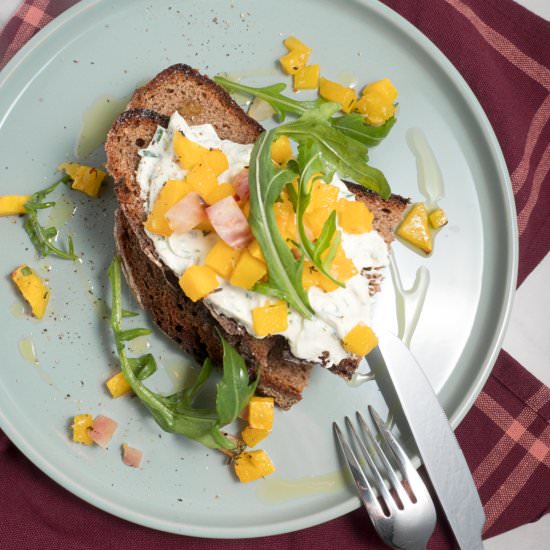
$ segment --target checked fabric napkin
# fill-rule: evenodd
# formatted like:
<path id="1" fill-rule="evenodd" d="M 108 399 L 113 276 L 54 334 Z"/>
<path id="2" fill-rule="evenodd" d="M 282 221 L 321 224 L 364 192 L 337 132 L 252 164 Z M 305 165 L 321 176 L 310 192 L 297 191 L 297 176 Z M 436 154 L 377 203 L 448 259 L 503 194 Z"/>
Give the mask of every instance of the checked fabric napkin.
<path id="1" fill-rule="evenodd" d="M 386 4 L 410 21 L 441 49 L 466 79 L 484 108 L 501 144 L 511 176 L 517 209 L 520 244 L 519 285 L 550 250 L 550 24 L 509 0 L 384 0 Z M 311 548 L 384 549 L 362 509 L 327 523 L 298 532 L 266 538 L 235 541 L 200 539 L 163 533 L 129 523 L 88 505 L 59 486 L 30 463 L 0 431 L 0 548 L 5 550 L 65 548 L 74 550 L 116 548 L 173 549 L 177 548 L 243 550 L 264 547 L 294 550 Z M 539 518 L 550 510 L 550 391 L 505 352 L 501 352 L 491 375 L 471 410 L 456 431 L 483 503 L 487 518 L 483 538 L 488 538 Z M 26 0 L 0 34 L 0 67 L 4 66 L 22 45 L 43 26 L 76 2 L 72 0 Z M 429 544 L 430 549 L 452 549 L 452 538 L 441 518 Z"/>

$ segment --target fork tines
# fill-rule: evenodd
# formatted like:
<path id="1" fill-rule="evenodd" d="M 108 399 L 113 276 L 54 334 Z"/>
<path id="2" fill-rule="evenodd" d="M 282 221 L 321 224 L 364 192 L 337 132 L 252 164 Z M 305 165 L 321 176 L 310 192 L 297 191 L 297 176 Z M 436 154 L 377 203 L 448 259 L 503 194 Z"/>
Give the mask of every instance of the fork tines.
<path id="1" fill-rule="evenodd" d="M 386 542 L 397 547 L 403 547 L 396 544 L 397 531 L 410 524 L 410 531 L 417 531 L 414 535 L 421 535 L 418 540 L 422 540 L 426 533 L 429 538 L 435 524 L 435 508 L 425 485 L 408 457 L 387 426 L 373 408 L 369 406 L 369 412 L 381 441 L 380 445 L 360 412 L 356 413 L 358 429 L 355 428 L 349 417 L 344 418 L 351 445 L 347 441 L 337 422 L 332 423 L 337 442 L 347 462 L 360 497 L 368 512 L 377 531 Z M 422 529 L 418 529 L 418 523 L 422 523 Z M 370 476 L 366 473 L 365 462 Z M 385 478 L 390 483 L 388 488 Z M 402 475 L 400 480 L 397 471 Z"/>

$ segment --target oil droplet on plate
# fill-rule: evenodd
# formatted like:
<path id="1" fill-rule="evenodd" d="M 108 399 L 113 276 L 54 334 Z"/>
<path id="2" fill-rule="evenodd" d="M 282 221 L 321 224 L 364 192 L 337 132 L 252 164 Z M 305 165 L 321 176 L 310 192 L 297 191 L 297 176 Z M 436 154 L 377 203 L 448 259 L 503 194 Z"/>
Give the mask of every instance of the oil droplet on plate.
<path id="1" fill-rule="evenodd" d="M 9 310 L 11 314 L 13 317 L 21 319 L 22 318 L 26 318 L 26 314 L 25 307 L 22 303 L 18 302 L 14 302 L 10 307 Z"/>
<path id="2" fill-rule="evenodd" d="M 139 354 L 140 355 L 145 354 L 150 347 L 150 342 L 146 336 L 140 336 L 130 341 L 127 346 L 129 351 L 135 354 Z"/>
<path id="3" fill-rule="evenodd" d="M 27 361 L 35 366 L 40 365 L 37 358 L 34 344 L 30 338 L 27 338 L 19 340 L 18 345 L 19 351 L 22 357 Z"/>
<path id="4" fill-rule="evenodd" d="M 83 293 L 87 298 L 94 311 L 98 318 L 103 320 L 108 318 L 110 314 L 110 310 L 105 301 L 94 293 L 94 286 L 90 277 L 85 273 L 83 263 L 80 258 L 75 264 L 76 272 Z"/>
<path id="5" fill-rule="evenodd" d="M 444 190 L 442 173 L 434 154 L 423 132 L 418 128 L 410 128 L 407 132 L 406 138 L 410 149 L 416 159 L 417 175 L 417 179 L 419 190 L 426 200 L 426 206 L 429 211 L 437 208 L 437 202 L 444 197 Z"/>
<path id="6" fill-rule="evenodd" d="M 404 288 L 393 251 L 390 251 L 390 270 L 396 298 L 396 308 L 398 327 L 398 337 L 409 347 L 421 313 L 429 285 L 430 279 L 429 271 L 426 267 L 422 266 L 416 271 L 415 279 L 411 288 L 407 289 Z"/>
<path id="7" fill-rule="evenodd" d="M 198 369 L 194 368 L 190 360 L 182 358 L 161 358 L 161 363 L 167 376 L 171 382 L 173 387 L 171 391 L 175 392 L 192 383 L 198 375 Z"/>
<path id="8" fill-rule="evenodd" d="M 97 98 L 83 114 L 82 124 L 75 152 L 78 159 L 82 160 L 86 158 L 104 143 L 107 133 L 115 119 L 125 109 L 130 97 L 116 98 L 104 95 Z"/>
<path id="9" fill-rule="evenodd" d="M 345 486 L 345 478 L 343 472 L 339 470 L 332 473 L 316 476 L 309 476 L 297 479 L 291 479 L 276 477 L 267 477 L 262 483 L 258 490 L 258 496 L 263 500 L 272 503 L 280 503 L 297 498 L 321 494 L 333 493 Z"/>
<path id="10" fill-rule="evenodd" d="M 53 226 L 59 229 L 70 220 L 76 211 L 76 207 L 73 202 L 63 195 L 56 199 L 56 203 L 49 211 L 48 220 L 48 224 Z"/>
<path id="11" fill-rule="evenodd" d="M 54 385 L 53 379 L 42 369 L 38 360 L 34 344 L 30 338 L 25 338 L 18 341 L 18 348 L 21 355 L 25 360 L 34 366 L 40 377 L 44 382 L 50 386 Z"/>
<path id="12" fill-rule="evenodd" d="M 350 87 L 355 88 L 358 83 L 358 79 L 357 75 L 349 71 L 341 71 L 338 76 L 337 81 L 341 84 L 346 87 Z"/>

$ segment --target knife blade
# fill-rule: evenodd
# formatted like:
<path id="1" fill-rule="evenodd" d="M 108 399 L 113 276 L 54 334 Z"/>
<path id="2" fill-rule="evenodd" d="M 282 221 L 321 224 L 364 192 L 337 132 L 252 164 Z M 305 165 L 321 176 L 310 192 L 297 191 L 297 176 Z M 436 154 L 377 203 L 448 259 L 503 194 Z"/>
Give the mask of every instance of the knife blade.
<path id="1" fill-rule="evenodd" d="M 387 331 L 377 331 L 380 345 L 367 356 L 367 361 L 372 369 L 376 363 L 385 368 L 402 409 L 405 418 L 433 487 L 458 544 L 461 549 L 474 550 L 483 548 L 481 534 L 485 519 L 483 508 L 467 463 L 442 408 L 428 379 L 410 351 L 400 339 Z"/>

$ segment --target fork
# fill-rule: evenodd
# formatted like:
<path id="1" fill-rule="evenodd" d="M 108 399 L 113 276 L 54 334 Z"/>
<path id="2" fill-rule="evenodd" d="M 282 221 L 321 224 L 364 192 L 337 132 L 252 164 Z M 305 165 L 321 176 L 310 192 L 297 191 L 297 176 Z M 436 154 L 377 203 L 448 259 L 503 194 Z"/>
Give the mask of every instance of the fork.
<path id="1" fill-rule="evenodd" d="M 360 433 L 355 429 L 349 417 L 345 416 L 345 423 L 352 439 L 352 446 L 347 442 L 338 424 L 334 421 L 333 428 L 337 442 L 347 462 L 360 497 L 378 534 L 386 544 L 394 548 L 409 550 L 425 549 L 436 523 L 436 514 L 434 505 L 426 486 L 409 459 L 387 426 L 373 408 L 369 405 L 368 409 L 380 436 L 384 450 L 373 435 L 361 413 L 356 413 Z M 371 474 L 370 482 L 353 447 L 359 449 L 369 467 Z M 403 481 L 400 481 L 392 462 L 397 465 Z M 382 474 L 372 455 L 384 466 Z M 388 480 L 393 492 L 386 485 L 383 474 Z"/>

